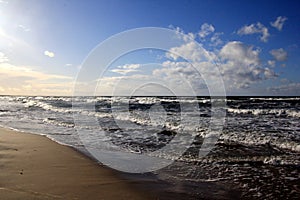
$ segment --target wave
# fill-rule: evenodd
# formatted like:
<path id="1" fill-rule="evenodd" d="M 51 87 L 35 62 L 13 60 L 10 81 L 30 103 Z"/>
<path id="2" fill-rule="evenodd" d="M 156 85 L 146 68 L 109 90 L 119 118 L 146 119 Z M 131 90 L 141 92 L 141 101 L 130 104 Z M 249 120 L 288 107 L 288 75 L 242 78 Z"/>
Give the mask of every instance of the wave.
<path id="1" fill-rule="evenodd" d="M 66 121 L 62 119 L 60 119 L 48 117 L 48 118 L 43 119 L 43 122 L 51 124 L 54 124 L 60 126 L 66 127 L 73 128 L 75 125 L 73 121 Z"/>
<path id="2" fill-rule="evenodd" d="M 284 101 L 289 100 L 287 101 L 291 100 L 294 101 L 294 100 L 298 101 L 296 100 L 300 100 L 300 97 L 288 97 L 290 98 L 284 97 L 267 97 L 269 98 L 261 97 L 257 97 L 255 98 L 248 98 L 251 100 L 258 100 L 265 101 L 263 100 L 272 101 Z"/>
<path id="3" fill-rule="evenodd" d="M 63 107 L 59 108 L 60 107 L 55 107 L 48 103 L 42 101 L 30 100 L 24 99 L 26 100 L 23 100 L 24 107 L 29 108 L 33 107 L 37 107 L 41 108 L 45 110 L 50 110 L 56 112 L 66 113 L 70 113 L 74 111 L 71 109 L 67 109 Z"/>
<path id="4" fill-rule="evenodd" d="M 261 115 L 269 115 L 284 116 L 295 117 L 300 118 L 300 111 L 295 110 L 281 109 L 243 109 L 231 108 L 227 108 L 227 111 L 231 113 L 240 114 L 244 114 Z"/>
<path id="5" fill-rule="evenodd" d="M 269 148 L 285 150 L 296 152 L 300 152 L 300 144 L 297 142 L 286 139 L 277 140 L 279 139 L 274 140 L 272 136 L 261 135 L 253 133 L 254 134 L 244 135 L 240 137 L 236 134 L 229 135 L 227 134 L 222 133 L 224 134 L 221 134 L 220 139 L 223 140 L 226 145 L 230 145 L 231 143 L 243 145 L 251 147 L 251 146 L 262 145 L 263 145 Z"/>

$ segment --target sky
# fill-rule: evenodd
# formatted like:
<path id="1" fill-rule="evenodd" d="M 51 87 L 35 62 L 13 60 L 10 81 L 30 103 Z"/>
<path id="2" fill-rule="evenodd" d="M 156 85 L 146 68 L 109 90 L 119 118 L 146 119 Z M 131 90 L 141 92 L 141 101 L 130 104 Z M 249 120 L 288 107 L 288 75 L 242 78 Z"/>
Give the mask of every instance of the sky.
<path id="1" fill-rule="evenodd" d="M 300 24 L 299 1 L 257 0 L 250 1 L 216 0 L 207 1 L 177 0 L 94 0 L 0 0 L 0 95 L 75 95 L 91 95 L 211 95 L 221 87 L 217 83 L 222 82 L 226 95 L 245 95 L 252 96 L 269 95 L 300 96 Z M 101 45 L 113 37 L 119 37 L 130 30 L 141 29 L 147 27 L 156 27 L 171 31 L 180 38 L 180 43 L 174 42 L 165 49 L 144 48 L 121 55 L 107 66 L 101 65 L 109 54 L 122 48 L 124 43 L 128 46 L 143 44 L 149 40 L 140 35 L 136 35 L 129 40 L 123 39 L 119 44 L 115 43 L 107 48 L 107 53 L 97 54 L 92 64 L 88 61 Z M 165 44 L 174 37 L 167 38 L 147 32 L 150 41 Z M 88 92 L 76 92 L 78 85 Z M 85 76 L 84 80 L 79 77 Z"/>

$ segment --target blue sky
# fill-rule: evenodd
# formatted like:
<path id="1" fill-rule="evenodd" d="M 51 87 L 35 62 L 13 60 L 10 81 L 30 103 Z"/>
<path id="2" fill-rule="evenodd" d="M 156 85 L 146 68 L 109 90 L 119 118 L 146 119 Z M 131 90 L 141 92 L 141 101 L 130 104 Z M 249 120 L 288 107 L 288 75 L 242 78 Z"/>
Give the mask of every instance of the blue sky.
<path id="1" fill-rule="evenodd" d="M 197 42 L 219 65 L 227 95 L 300 95 L 300 56 L 300 16 L 299 11 L 300 3 L 296 1 L 180 1 L 162 0 L 158 1 L 134 0 L 109 1 L 59 0 L 0 0 L 0 94 L 33 95 L 72 95 L 73 86 L 78 74 L 84 65 L 84 61 L 95 47 L 108 38 L 114 35 L 130 29 L 145 27 L 157 27 L 168 28 L 180 33 L 189 34 L 194 40 L 190 40 L 173 50 L 177 53 L 192 58 L 187 51 L 194 55 L 200 50 L 194 47 L 192 42 Z M 182 59 L 172 57 L 168 52 L 147 49 L 127 54 L 114 62 L 102 77 L 97 78 L 106 84 L 99 85 L 96 95 L 111 95 L 112 89 L 124 90 L 119 94 L 128 94 L 127 84 L 130 89 L 140 84 L 146 84 L 154 78 L 160 77 L 169 87 L 181 81 L 182 77 L 192 84 L 197 95 L 206 95 L 207 88 L 197 85 L 199 77 L 192 75 L 187 63 Z M 197 70 L 209 71 L 209 65 L 204 65 L 202 60 L 192 59 Z M 159 88 L 148 87 L 152 89 L 137 94 L 159 94 L 164 95 L 165 89 Z M 182 86 L 178 94 L 189 95 L 189 90 Z M 121 87 L 116 84 L 116 80 L 126 81 Z"/>

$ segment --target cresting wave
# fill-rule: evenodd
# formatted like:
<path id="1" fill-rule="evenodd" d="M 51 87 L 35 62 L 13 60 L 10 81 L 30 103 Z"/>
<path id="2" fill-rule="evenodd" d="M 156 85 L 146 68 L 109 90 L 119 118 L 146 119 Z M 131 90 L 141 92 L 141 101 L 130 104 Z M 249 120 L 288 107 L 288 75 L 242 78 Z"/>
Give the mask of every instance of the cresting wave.
<path id="1" fill-rule="evenodd" d="M 117 131 L 121 131 L 116 126 L 113 120 L 118 120 L 132 123 L 144 127 L 152 127 L 155 129 L 174 131 L 182 130 L 184 128 L 194 134 L 204 137 L 207 130 L 211 112 L 211 107 L 210 98 L 176 97 L 72 97 L 24 97 L 2 96 L 0 99 L 7 107 L 0 110 L 0 116 L 12 115 L 13 107 L 19 106 L 24 108 L 22 111 L 38 121 L 41 120 L 41 123 L 70 128 L 74 128 L 75 125 L 72 119 L 72 114 L 77 113 L 84 116 L 94 117 L 100 121 L 105 121 L 106 130 Z M 249 145 L 269 143 L 276 147 L 283 149 L 288 149 L 299 152 L 299 127 L 297 124 L 300 116 L 299 105 L 299 98 L 244 98 L 239 98 L 229 99 L 227 111 L 232 119 L 239 119 L 239 123 L 233 121 L 227 122 L 230 132 L 225 128 L 225 133 L 220 136 L 224 139 Z M 165 114 L 167 117 L 162 125 L 159 120 L 154 123 L 150 116 L 148 110 L 152 108 L 150 107 L 157 104 L 163 105 L 166 112 L 161 114 Z M 180 123 L 181 115 L 191 117 L 200 118 L 197 128 L 189 130 L 188 127 L 183 127 Z M 193 110 L 184 112 L 180 110 L 181 103 L 190 104 L 197 102 L 199 107 L 198 112 L 194 115 Z M 117 114 L 112 113 L 113 104 L 118 110 L 118 105 L 125 105 L 129 103 L 130 115 L 123 114 L 121 109 Z M 254 131 L 261 129 L 261 131 L 251 132 L 246 131 L 241 135 L 237 134 L 250 125 Z M 277 130 L 277 135 L 266 132 L 267 128 L 271 125 L 273 127 L 268 130 Z M 95 110 L 84 110 L 86 104 L 95 106 Z M 268 123 L 261 121 L 250 116 L 264 116 L 260 119 L 267 119 Z M 76 107 L 72 106 L 73 102 L 82 104 Z M 130 126 L 127 130 L 122 130 L 123 132 L 132 131 Z M 40 112 L 45 117 L 38 119 Z M 282 130 L 282 126 L 289 126 L 290 130 L 286 128 Z M 288 135 L 283 132 L 287 131 L 292 132 Z M 159 116 L 161 111 L 154 111 Z M 8 103 L 13 103 L 10 108 Z M 249 125 L 250 121 L 257 121 L 250 124 Z M 277 141 L 271 138 L 279 138 Z M 292 119 L 287 121 L 286 118 Z M 47 114 L 42 112 L 47 111 Z M 273 123 L 269 124 L 270 120 Z M 94 127 L 89 129 L 93 130 Z"/>
<path id="2" fill-rule="evenodd" d="M 85 99 L 80 98 L 74 99 L 66 97 L 65 98 L 57 97 L 19 97 L 15 99 L 9 99 L 22 102 L 25 108 L 40 108 L 45 110 L 50 111 L 61 113 L 80 113 L 81 115 L 92 116 L 99 118 L 113 118 L 116 120 L 130 121 L 137 124 L 142 125 L 153 125 L 150 119 L 145 112 L 137 110 L 138 111 L 131 111 L 131 115 L 113 115 L 111 110 L 97 110 L 97 108 L 101 106 L 106 107 L 111 107 L 114 102 L 118 102 L 118 104 L 126 104 L 130 103 L 132 105 L 148 105 L 149 109 L 152 104 L 162 102 L 166 102 L 170 104 L 175 103 L 179 104 L 182 103 L 192 103 L 199 102 L 196 100 L 190 100 L 190 98 L 184 99 L 173 99 L 169 98 L 167 99 L 151 97 L 142 97 L 131 99 L 130 100 L 126 97 L 99 97 L 95 98 L 89 97 Z M 167 122 L 164 127 L 174 130 L 180 129 L 180 127 Z M 90 106 L 96 106 L 95 110 L 86 109 L 87 103 Z M 78 102 L 82 103 L 80 105 L 72 108 L 72 99 L 75 104 Z M 204 109 L 204 111 L 202 107 L 201 112 L 209 113 L 209 108 Z M 202 100 L 198 100 L 202 103 L 205 103 L 211 101 L 206 99 Z M 53 119 L 45 119 L 44 122 L 49 122 L 54 121 Z M 170 111 L 175 109 L 169 108 Z M 180 119 L 180 115 L 176 117 Z M 96 104 L 100 102 L 100 105 Z"/>
<path id="3" fill-rule="evenodd" d="M 51 110 L 55 112 L 69 113 L 72 112 L 80 112 L 80 110 L 76 110 L 72 109 L 72 101 L 76 102 L 79 99 L 68 97 L 18 97 L 14 99 L 12 96 L 7 99 L 12 100 L 21 101 L 25 107 L 39 107 L 46 110 Z M 269 114 L 277 116 L 284 116 L 295 117 L 300 118 L 300 110 L 296 110 L 295 108 L 287 109 L 283 109 L 277 108 L 273 109 L 255 108 L 251 109 L 235 108 L 228 107 L 227 110 L 229 113 L 242 114 L 263 115 L 267 115 Z M 206 99 L 180 98 L 169 98 L 147 97 L 138 97 L 129 101 L 132 104 L 137 104 L 142 105 L 144 104 L 149 105 L 162 102 L 175 103 L 196 103 L 207 104 L 207 109 L 211 108 L 210 107 L 210 99 L 204 98 Z M 112 104 L 113 102 L 117 102 L 127 104 L 129 103 L 128 97 L 89 97 L 85 99 L 80 98 L 80 102 L 84 102 L 93 104 L 98 102 L 102 102 L 104 101 L 108 104 Z M 266 100 L 270 101 L 272 99 L 273 101 L 288 100 L 298 101 L 300 99 L 296 97 L 294 98 L 249 98 L 252 100 L 260 100 L 258 101 Z M 57 101 L 66 102 L 67 107 L 65 106 L 54 106 L 46 101 Z M 230 102 L 234 102 L 236 100 L 228 100 L 230 106 Z M 97 117 L 102 117 L 101 114 L 97 113 Z"/>
<path id="4" fill-rule="evenodd" d="M 279 109 L 243 109 L 231 108 L 227 108 L 227 111 L 232 113 L 239 114 L 244 114 L 261 115 L 269 115 L 269 114 L 277 116 L 284 116 L 295 117 L 300 118 L 300 111 L 295 110 Z"/>

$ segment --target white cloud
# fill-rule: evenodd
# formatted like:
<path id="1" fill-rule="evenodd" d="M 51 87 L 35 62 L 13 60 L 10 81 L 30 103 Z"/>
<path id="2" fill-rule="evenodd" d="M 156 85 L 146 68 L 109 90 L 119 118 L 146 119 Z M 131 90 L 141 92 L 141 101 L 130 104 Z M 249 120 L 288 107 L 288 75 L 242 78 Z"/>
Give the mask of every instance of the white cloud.
<path id="1" fill-rule="evenodd" d="M 54 53 L 47 50 L 45 52 L 44 50 L 44 55 L 49 57 L 52 58 L 56 55 Z"/>
<path id="2" fill-rule="evenodd" d="M 276 62 L 273 60 L 268 60 L 268 62 L 267 62 L 270 67 L 275 67 Z"/>
<path id="3" fill-rule="evenodd" d="M 137 71 L 138 70 L 133 70 L 119 69 L 112 69 L 111 72 L 112 72 L 124 75 L 128 74 L 128 73 Z"/>
<path id="4" fill-rule="evenodd" d="M 140 68 L 140 64 L 125 64 L 127 65 L 120 66 L 117 68 L 130 69 L 136 69 Z"/>
<path id="5" fill-rule="evenodd" d="M 84 92 L 85 91 L 89 90 L 91 94 L 101 95 L 114 96 L 114 95 L 119 96 L 128 96 L 135 95 L 139 96 L 146 95 L 174 95 L 167 89 L 176 90 L 178 89 L 173 87 L 167 83 L 163 79 L 149 75 L 134 74 L 129 76 L 111 77 L 103 77 L 98 80 L 98 87 L 95 93 L 95 88 L 87 88 L 90 86 L 82 86 Z"/>
<path id="6" fill-rule="evenodd" d="M 200 37 L 200 38 L 204 38 L 215 31 L 215 29 L 213 25 L 206 23 L 204 23 L 201 27 L 201 29 L 198 34 Z"/>
<path id="7" fill-rule="evenodd" d="M 166 61 L 162 63 L 163 68 L 159 69 L 155 69 L 152 73 L 154 77 L 159 77 L 163 79 L 167 84 L 169 88 L 172 88 L 172 90 L 184 95 L 192 94 L 194 92 L 198 94 L 205 95 L 209 95 L 207 87 L 203 78 L 204 75 L 208 80 L 210 75 L 209 70 L 213 67 L 205 66 L 203 62 L 201 67 L 199 63 L 193 63 L 193 64 L 186 62 L 180 62 Z M 205 64 L 209 65 L 208 63 Z"/>
<path id="8" fill-rule="evenodd" d="M 73 84 L 73 78 L 68 76 L 49 74 L 33 70 L 31 67 L 21 66 L 16 66 L 11 64 L 5 63 L 0 63 L 0 84 L 2 88 L 1 91 L 2 94 L 7 94 L 30 95 L 71 95 Z"/>
<path id="9" fill-rule="evenodd" d="M 266 42 L 267 42 L 270 35 L 267 28 L 262 24 L 259 21 L 258 23 L 249 25 L 247 25 L 239 29 L 237 33 L 240 35 L 244 35 L 257 34 L 261 34 L 260 39 L 261 41 Z"/>
<path id="10" fill-rule="evenodd" d="M 3 52 L 0 52 L 0 63 L 8 62 L 9 60 Z"/>
<path id="11" fill-rule="evenodd" d="M 208 51 L 204 48 L 203 47 L 198 45 L 195 41 L 190 41 L 192 42 L 188 42 L 178 47 L 174 47 L 170 49 L 166 56 L 171 59 L 176 60 L 183 56 L 184 59 L 188 59 L 192 61 L 197 62 L 211 60 L 215 58 L 215 56 L 212 52 Z"/>
<path id="12" fill-rule="evenodd" d="M 269 52 L 277 61 L 283 61 L 287 60 L 288 55 L 286 51 L 284 49 L 280 48 L 281 49 L 274 49 Z"/>
<path id="13" fill-rule="evenodd" d="M 282 60 L 284 56 L 277 55 L 284 52 L 280 49 L 272 52 L 278 57 L 273 60 L 260 60 L 261 49 L 253 46 L 245 44 L 239 41 L 232 41 L 228 42 L 221 47 L 217 46 L 224 42 L 218 37 L 223 33 L 215 33 L 213 25 L 205 24 L 199 33 L 200 39 L 206 37 L 211 34 L 210 40 L 208 41 L 209 45 L 216 43 L 213 50 L 207 49 L 202 45 L 193 40 L 195 36 L 192 32 L 186 36 L 178 35 L 185 43 L 171 48 L 165 55 L 169 60 L 163 62 L 160 66 L 153 69 L 152 74 L 143 75 L 135 73 L 127 74 L 131 72 L 137 72 L 142 65 L 138 64 L 128 64 L 116 67 L 110 71 L 127 76 L 113 77 L 106 77 L 102 78 L 101 88 L 99 88 L 99 92 L 109 94 L 117 89 L 119 94 L 123 94 L 145 83 L 152 82 L 158 82 L 175 91 L 183 95 L 191 95 L 193 91 L 198 95 L 209 95 L 208 86 L 213 84 L 213 89 L 218 89 L 220 85 L 214 84 L 219 78 L 216 68 L 217 66 L 227 90 L 231 94 L 240 94 L 237 92 L 245 92 L 242 94 L 247 94 L 249 88 L 266 80 L 277 78 L 278 74 L 271 68 L 275 66 L 277 60 Z M 243 35 L 254 34 L 261 34 L 260 39 L 266 42 L 269 36 L 268 29 L 260 23 L 257 23 L 241 28 L 237 34 Z M 160 89 L 155 89 L 156 94 L 163 94 Z M 178 33 L 185 33 L 179 28 L 175 28 Z"/>
<path id="14" fill-rule="evenodd" d="M 27 32 L 31 31 L 29 30 L 31 29 L 23 25 L 18 25 L 18 29 L 19 27 L 22 31 Z"/>
<path id="15" fill-rule="evenodd" d="M 182 38 L 183 41 L 188 42 L 195 40 L 196 37 L 195 34 L 191 33 L 184 33 L 184 32 L 181 28 L 177 27 L 175 29 L 172 25 L 170 28 L 171 28 L 175 31 L 176 31 L 178 37 Z"/>
<path id="16" fill-rule="evenodd" d="M 285 22 L 288 18 L 286 17 L 280 16 L 279 15 L 275 21 L 270 23 L 271 25 L 272 26 L 280 31 L 281 31 Z"/>
<path id="17" fill-rule="evenodd" d="M 72 64 L 68 63 L 64 65 L 67 67 L 69 67 L 74 66 Z"/>
<path id="18" fill-rule="evenodd" d="M 169 49 L 165 55 L 169 60 L 162 63 L 157 67 L 148 69 L 153 69 L 152 74 L 128 74 L 131 72 L 138 72 L 143 64 L 129 64 L 118 66 L 109 71 L 121 74 L 117 76 L 101 78 L 100 88 L 98 88 L 97 94 L 102 95 L 108 95 L 117 94 L 122 95 L 131 94 L 130 92 L 141 85 L 155 82 L 163 85 L 182 95 L 191 95 L 193 91 L 198 95 L 209 95 L 206 81 L 213 83 L 220 78 L 216 72 L 217 65 L 227 90 L 231 94 L 239 94 L 240 90 L 246 94 L 250 90 L 243 90 L 252 87 L 256 84 L 266 80 L 278 77 L 273 69 L 278 59 L 269 61 L 260 59 L 261 49 L 257 48 L 252 45 L 248 45 L 238 41 L 231 41 L 220 47 L 214 46 L 213 50 L 206 49 L 204 46 L 192 40 L 196 37 L 192 32 L 184 36 L 179 35 L 184 43 Z M 268 29 L 258 22 L 257 24 L 246 26 L 239 30 L 239 35 L 248 34 L 261 33 L 261 41 L 267 41 L 269 36 Z M 212 43 L 216 42 L 219 45 L 224 42 L 218 41 L 221 33 L 214 33 L 214 27 L 213 29 L 207 24 L 207 29 L 203 28 L 202 36 L 212 35 L 209 41 Z M 152 89 L 140 94 L 151 94 L 155 95 L 164 94 L 162 88 L 150 86 Z M 184 33 L 180 28 L 176 28 L 177 33 Z M 219 85 L 215 84 L 213 89 L 218 89 Z M 186 58 L 189 62 L 185 61 Z"/>
<path id="19" fill-rule="evenodd" d="M 274 78 L 278 76 L 274 71 L 268 68 L 265 68 L 264 71 L 264 75 L 266 79 L 270 79 Z"/>
<path id="20" fill-rule="evenodd" d="M 164 68 L 154 70 L 153 74 L 155 77 L 159 76 L 164 77 L 178 86 L 182 84 L 182 80 L 189 80 L 189 83 L 200 90 L 205 90 L 203 79 L 201 76 L 206 78 L 205 79 L 213 82 L 219 78 L 214 70 L 215 70 L 216 62 L 221 74 L 224 82 L 227 89 L 234 91 L 241 88 L 249 88 L 251 85 L 267 79 L 277 77 L 277 74 L 272 70 L 268 68 L 264 68 L 261 63 L 259 55 L 260 55 L 260 49 L 254 48 L 253 46 L 244 44 L 238 41 L 232 41 L 224 45 L 218 52 L 214 52 L 207 50 L 201 46 L 200 47 L 191 42 L 179 47 L 172 48 L 169 50 L 176 53 L 170 54 L 168 52 L 167 57 L 175 61 L 168 61 L 163 63 Z M 190 59 L 191 63 L 180 61 L 178 59 L 180 55 L 183 57 Z"/>
<path id="21" fill-rule="evenodd" d="M 17 66 L 7 63 L 1 63 L 0 66 L 0 73 L 1 75 L 5 75 L 9 77 L 25 77 L 31 79 L 45 80 L 54 79 L 58 80 L 61 79 L 71 79 L 71 77 L 64 76 L 62 75 L 56 75 L 46 74 L 41 72 L 35 71 L 29 67 L 23 66 Z"/>
<path id="22" fill-rule="evenodd" d="M 122 66 L 119 66 L 115 69 L 109 70 L 112 72 L 118 73 L 124 75 L 125 75 L 131 72 L 135 72 L 140 71 L 136 69 L 140 68 L 141 65 L 139 64 L 126 64 Z"/>
<path id="23" fill-rule="evenodd" d="M 220 77 L 216 71 L 217 65 L 226 88 L 230 94 L 238 94 L 237 91 L 247 91 L 243 89 L 252 87 L 254 84 L 279 76 L 269 66 L 265 68 L 260 59 L 261 50 L 251 45 L 247 45 L 238 41 L 227 42 L 221 49 L 212 51 L 206 49 L 202 46 L 197 44 L 195 41 L 188 40 L 180 46 L 171 48 L 165 56 L 170 59 L 162 63 L 153 69 L 152 74 L 127 74 L 130 72 L 136 72 L 143 65 L 137 64 L 128 64 L 117 67 L 111 71 L 127 76 L 111 77 L 105 77 L 101 78 L 101 86 L 96 93 L 100 95 L 112 95 L 112 93 L 122 95 L 130 94 L 130 91 L 134 91 L 142 85 L 146 85 L 149 83 L 156 83 L 161 86 L 154 86 L 148 87 L 148 90 L 139 90 L 140 94 L 151 94 L 155 95 L 164 94 L 167 92 L 163 88 L 167 88 L 171 91 L 183 95 L 193 95 L 193 92 L 198 95 L 210 95 L 209 90 L 212 89 L 219 92 L 222 87 L 217 83 Z M 181 57 L 190 61 L 184 61 Z M 268 63 L 272 66 L 272 61 Z M 211 88 L 207 88 L 210 84 Z"/>
<path id="24" fill-rule="evenodd" d="M 229 42 L 225 45 L 223 47 L 220 52 L 220 55 L 222 59 L 226 59 L 230 61 L 234 62 L 239 65 L 247 65 L 252 66 L 252 65 L 256 66 L 260 64 L 260 61 L 259 56 L 260 50 L 258 49 L 254 49 L 254 47 L 252 46 L 246 45 L 241 42 L 237 41 L 231 41 L 233 42 Z"/>
<path id="25" fill-rule="evenodd" d="M 217 46 L 223 44 L 223 42 L 220 38 L 220 36 L 224 33 L 214 33 L 214 34 L 211 38 L 211 40 L 210 38 L 211 44 L 209 45 L 213 46 Z"/>
<path id="26" fill-rule="evenodd" d="M 254 49 L 254 46 L 246 45 L 241 42 L 234 41 L 232 42 L 228 42 L 220 51 L 220 58 L 224 61 L 220 64 L 221 72 L 222 70 L 224 80 L 228 88 L 234 89 L 235 88 L 248 88 L 252 84 L 262 81 L 264 79 L 269 79 L 277 76 L 275 72 L 268 68 L 263 68 L 259 57 L 260 53 L 260 49 Z"/>

